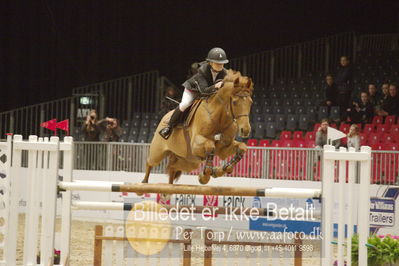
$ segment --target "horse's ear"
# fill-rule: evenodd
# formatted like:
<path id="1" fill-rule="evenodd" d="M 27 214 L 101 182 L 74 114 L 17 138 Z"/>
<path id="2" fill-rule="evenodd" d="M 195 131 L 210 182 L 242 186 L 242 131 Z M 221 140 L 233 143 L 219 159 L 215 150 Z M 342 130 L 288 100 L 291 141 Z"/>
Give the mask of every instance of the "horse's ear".
<path id="1" fill-rule="evenodd" d="M 248 81 L 246 85 L 247 88 L 250 88 L 252 84 L 252 79 L 250 78 L 248 78 Z"/>
<path id="2" fill-rule="evenodd" d="M 235 88 L 239 87 L 240 82 L 240 78 L 238 77 L 237 77 L 234 82 L 234 86 Z"/>

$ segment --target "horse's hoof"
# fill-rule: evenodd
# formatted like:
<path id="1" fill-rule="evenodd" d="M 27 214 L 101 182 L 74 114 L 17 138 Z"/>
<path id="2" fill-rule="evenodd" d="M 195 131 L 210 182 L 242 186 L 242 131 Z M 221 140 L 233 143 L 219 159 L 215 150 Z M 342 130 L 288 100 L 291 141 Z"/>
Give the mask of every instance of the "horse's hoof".
<path id="1" fill-rule="evenodd" d="M 213 169 L 212 176 L 215 178 L 222 176 L 225 174 L 225 170 L 224 172 L 223 167 L 214 167 Z"/>
<path id="2" fill-rule="evenodd" d="M 209 174 L 208 176 L 207 176 L 203 174 L 200 174 L 199 177 L 199 183 L 203 185 L 207 184 L 209 182 L 210 178 Z"/>
<path id="3" fill-rule="evenodd" d="M 227 167 L 225 171 L 227 174 L 231 174 L 233 172 L 233 168 L 234 167 L 231 166 Z"/>

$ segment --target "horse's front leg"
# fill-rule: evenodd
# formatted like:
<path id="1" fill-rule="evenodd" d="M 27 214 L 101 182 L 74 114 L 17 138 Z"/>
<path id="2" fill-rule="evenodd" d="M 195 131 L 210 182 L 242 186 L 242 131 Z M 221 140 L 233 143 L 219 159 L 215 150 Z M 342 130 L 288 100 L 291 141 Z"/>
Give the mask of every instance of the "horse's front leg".
<path id="1" fill-rule="evenodd" d="M 202 172 L 199 176 L 199 182 L 202 184 L 206 184 L 208 183 L 213 172 L 213 161 L 215 150 L 215 145 L 214 141 L 206 138 L 200 135 L 196 135 L 193 150 L 193 154 L 200 157 L 204 158 L 205 156 L 205 164 L 204 168 Z"/>
<path id="2" fill-rule="evenodd" d="M 246 152 L 247 151 L 247 147 L 245 143 L 234 141 L 231 146 L 230 146 L 225 149 L 221 150 L 220 155 L 220 157 L 225 158 L 235 153 L 234 157 L 228 162 L 223 166 L 218 167 L 214 167 L 212 172 L 212 176 L 216 178 L 222 176 L 226 173 L 231 173 L 236 164 L 240 161 Z"/>

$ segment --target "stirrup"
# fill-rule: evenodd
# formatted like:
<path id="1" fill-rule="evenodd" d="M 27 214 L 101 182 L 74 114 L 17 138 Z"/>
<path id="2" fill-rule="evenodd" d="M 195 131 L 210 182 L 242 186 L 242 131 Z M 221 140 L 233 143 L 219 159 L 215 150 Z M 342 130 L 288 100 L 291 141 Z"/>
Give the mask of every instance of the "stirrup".
<path id="1" fill-rule="evenodd" d="M 172 128 L 168 126 L 169 127 L 166 127 L 160 130 L 159 133 L 163 138 L 167 140 L 170 136 L 172 132 Z"/>

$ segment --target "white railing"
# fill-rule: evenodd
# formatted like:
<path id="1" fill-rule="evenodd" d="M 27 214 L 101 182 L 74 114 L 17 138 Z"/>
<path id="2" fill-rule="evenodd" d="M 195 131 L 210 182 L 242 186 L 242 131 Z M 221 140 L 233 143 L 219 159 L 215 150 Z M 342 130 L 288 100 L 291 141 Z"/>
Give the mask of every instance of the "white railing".
<path id="1" fill-rule="evenodd" d="M 248 147 L 249 149 L 242 159 L 235 167 L 233 172 L 230 176 L 267 179 L 321 181 L 322 153 L 322 149 L 306 148 L 300 148 Z M 145 164 L 149 149 L 149 144 L 137 143 L 84 142 L 74 142 L 74 168 L 80 170 L 99 170 L 114 171 L 145 172 Z M 399 184 L 399 151 L 372 151 L 372 182 L 379 184 Z M 166 173 L 167 160 L 163 160 L 161 164 L 152 170 L 153 173 Z M 214 164 L 224 164 L 217 156 L 214 160 Z M 190 173 L 193 174 L 199 174 L 199 169 Z"/>

